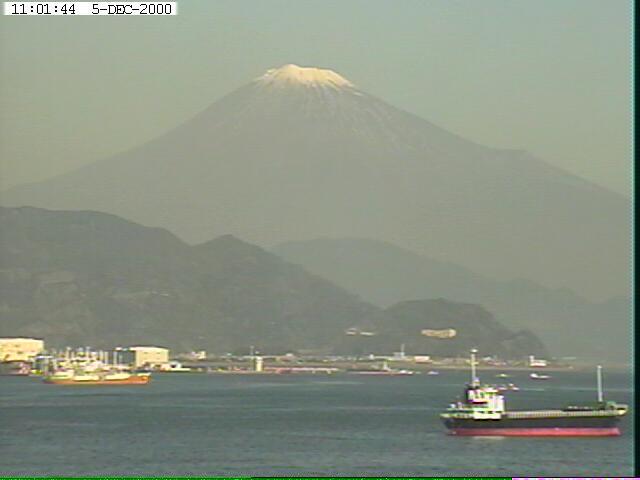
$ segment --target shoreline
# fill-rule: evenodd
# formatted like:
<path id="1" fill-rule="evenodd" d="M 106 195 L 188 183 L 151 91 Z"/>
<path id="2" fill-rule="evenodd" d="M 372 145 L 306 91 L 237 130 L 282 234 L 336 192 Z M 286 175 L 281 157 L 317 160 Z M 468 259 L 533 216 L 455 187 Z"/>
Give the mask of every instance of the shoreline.
<path id="1" fill-rule="evenodd" d="M 292 369 L 292 372 L 280 372 L 284 374 L 340 374 L 355 370 L 371 370 L 376 362 L 298 362 L 294 363 L 280 362 L 265 362 L 263 366 L 264 372 L 256 372 L 252 370 L 248 362 L 212 362 L 185 362 L 182 366 L 193 369 L 189 373 L 230 374 L 247 374 L 254 373 L 274 374 L 277 369 L 283 370 Z M 487 365 L 480 365 L 476 367 L 478 371 L 493 372 L 513 372 L 528 373 L 586 372 L 595 371 L 596 365 L 581 364 L 579 365 L 554 365 L 543 367 L 532 367 L 521 365 L 507 365 L 503 366 Z M 467 364 L 442 364 L 435 362 L 431 363 L 395 362 L 391 361 L 387 364 L 394 370 L 408 370 L 424 374 L 430 371 L 469 371 L 471 367 Z M 629 365 L 604 365 L 605 370 L 620 372 L 631 372 L 633 368 Z M 294 371 L 297 369 L 319 369 L 315 372 Z M 322 372 L 321 369 L 337 369 L 333 372 Z M 180 372 L 165 372 L 169 373 L 182 373 Z"/>

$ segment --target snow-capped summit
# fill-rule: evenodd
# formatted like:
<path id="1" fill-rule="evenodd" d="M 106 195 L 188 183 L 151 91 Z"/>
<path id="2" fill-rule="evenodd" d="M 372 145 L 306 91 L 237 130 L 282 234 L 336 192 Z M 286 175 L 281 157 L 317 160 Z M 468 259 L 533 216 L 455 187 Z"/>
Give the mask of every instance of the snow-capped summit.
<path id="1" fill-rule="evenodd" d="M 303 67 L 293 64 L 288 64 L 277 68 L 268 69 L 265 74 L 257 78 L 256 82 L 266 85 L 280 87 L 295 85 L 301 85 L 311 87 L 326 87 L 338 90 L 344 88 L 355 88 L 354 84 L 339 74 L 329 69 L 324 69 L 313 67 Z"/>
<path id="2" fill-rule="evenodd" d="M 203 242 L 228 232 L 260 246 L 319 237 L 352 237 L 384 240 L 423 254 L 462 265 L 495 278 L 527 278 L 553 286 L 565 286 L 603 296 L 627 292 L 629 200 L 551 166 L 522 151 L 497 149 L 479 145 L 368 94 L 334 71 L 291 64 L 272 69 L 213 103 L 185 123 L 142 145 L 46 181 L 1 192 L 0 200 L 4 205 L 91 210 L 112 213 L 140 223 L 166 227 L 191 242 Z"/>

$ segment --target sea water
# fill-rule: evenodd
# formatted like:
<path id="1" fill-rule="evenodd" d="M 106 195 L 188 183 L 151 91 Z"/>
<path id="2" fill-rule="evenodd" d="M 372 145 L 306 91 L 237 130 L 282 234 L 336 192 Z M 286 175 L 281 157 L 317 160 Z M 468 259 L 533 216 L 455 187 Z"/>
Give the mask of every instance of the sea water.
<path id="1" fill-rule="evenodd" d="M 633 476 L 633 410 L 621 421 L 622 436 L 613 438 L 502 438 L 456 437 L 448 435 L 437 416 L 461 394 L 468 372 L 442 370 L 439 376 L 360 376 L 352 374 L 280 375 L 155 374 L 148 386 L 50 386 L 33 377 L 0 377 L 0 475 L 21 475 L 202 476 L 206 475 L 317 476 L 343 475 L 378 476 L 554 476 L 558 477 Z M 484 382 L 515 383 L 522 390 L 506 393 L 508 409 L 550 408 L 595 401 L 595 372 L 553 372 L 551 380 L 531 380 L 524 371 L 506 379 L 495 378 L 495 372 L 479 372 Z M 630 373 L 605 372 L 605 399 L 632 404 L 632 389 Z"/>

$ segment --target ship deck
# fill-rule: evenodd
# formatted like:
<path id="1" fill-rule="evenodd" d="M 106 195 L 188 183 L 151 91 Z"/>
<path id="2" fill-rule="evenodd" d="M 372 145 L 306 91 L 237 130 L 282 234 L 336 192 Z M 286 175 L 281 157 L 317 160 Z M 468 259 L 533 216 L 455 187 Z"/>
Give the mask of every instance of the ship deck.
<path id="1" fill-rule="evenodd" d="M 586 417 L 615 417 L 624 415 L 627 411 L 623 410 L 612 410 L 598 410 L 576 411 L 554 410 L 519 411 L 510 411 L 502 413 L 502 419 L 524 419 L 547 418 L 563 418 Z M 447 412 L 440 415 L 444 418 L 473 419 L 474 417 L 473 412 Z"/>

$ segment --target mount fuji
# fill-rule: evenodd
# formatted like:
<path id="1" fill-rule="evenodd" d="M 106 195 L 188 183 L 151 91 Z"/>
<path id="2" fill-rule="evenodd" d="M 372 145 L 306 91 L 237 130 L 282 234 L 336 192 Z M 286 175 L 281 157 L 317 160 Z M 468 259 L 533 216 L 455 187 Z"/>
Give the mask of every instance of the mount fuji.
<path id="1" fill-rule="evenodd" d="M 457 263 L 495 278 L 528 278 L 553 287 L 569 287 L 597 299 L 629 292 L 630 202 L 624 197 L 543 162 L 524 151 L 490 148 L 467 140 L 359 90 L 351 81 L 330 70 L 287 65 L 271 70 L 212 104 L 187 122 L 145 144 L 43 182 L 17 187 L 1 193 L 2 205 L 26 205 L 56 209 L 89 209 L 113 213 L 143 224 L 168 228 L 190 242 L 200 242 L 228 233 L 264 246 L 319 237 L 360 237 L 387 241 L 434 258 Z"/>

